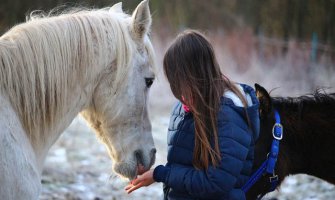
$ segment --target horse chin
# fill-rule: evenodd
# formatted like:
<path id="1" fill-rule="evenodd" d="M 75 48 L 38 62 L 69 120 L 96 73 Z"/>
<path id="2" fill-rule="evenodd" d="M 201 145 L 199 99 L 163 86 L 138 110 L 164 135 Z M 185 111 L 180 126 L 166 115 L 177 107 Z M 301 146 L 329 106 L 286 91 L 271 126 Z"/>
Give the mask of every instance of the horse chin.
<path id="1" fill-rule="evenodd" d="M 113 168 L 114 172 L 121 176 L 122 177 L 131 180 L 135 179 L 138 175 L 141 175 L 150 169 L 150 167 L 146 167 L 140 164 L 134 165 L 135 164 L 123 163 L 117 163 L 119 164 L 115 164 Z"/>
<path id="2" fill-rule="evenodd" d="M 120 176 L 127 179 L 132 180 L 136 178 L 138 173 L 138 170 L 136 165 L 127 163 L 118 163 L 113 166 L 113 168 L 114 172 L 118 174 Z"/>

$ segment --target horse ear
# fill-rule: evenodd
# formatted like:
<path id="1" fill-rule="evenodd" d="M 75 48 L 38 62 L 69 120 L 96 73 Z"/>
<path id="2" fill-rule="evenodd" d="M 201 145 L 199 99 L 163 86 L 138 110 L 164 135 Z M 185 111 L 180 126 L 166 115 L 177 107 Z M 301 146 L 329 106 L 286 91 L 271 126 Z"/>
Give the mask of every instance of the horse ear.
<path id="1" fill-rule="evenodd" d="M 259 107 L 260 112 L 260 116 L 263 117 L 267 115 L 271 112 L 272 108 L 272 103 L 271 98 L 269 94 L 266 90 L 265 88 L 260 85 L 256 83 L 255 86 L 256 91 L 256 95 L 260 103 L 260 109 Z"/>
<path id="2" fill-rule="evenodd" d="M 135 38 L 142 40 L 143 40 L 144 37 L 148 32 L 151 26 L 152 21 L 149 6 L 149 2 L 148 0 L 144 0 L 139 4 L 135 10 L 132 15 L 132 30 L 134 34 Z"/>
<path id="3" fill-rule="evenodd" d="M 110 10 L 108 11 L 119 12 L 120 13 L 121 12 L 122 13 L 123 12 L 122 7 L 122 2 L 120 2 L 115 4 L 110 8 Z"/>

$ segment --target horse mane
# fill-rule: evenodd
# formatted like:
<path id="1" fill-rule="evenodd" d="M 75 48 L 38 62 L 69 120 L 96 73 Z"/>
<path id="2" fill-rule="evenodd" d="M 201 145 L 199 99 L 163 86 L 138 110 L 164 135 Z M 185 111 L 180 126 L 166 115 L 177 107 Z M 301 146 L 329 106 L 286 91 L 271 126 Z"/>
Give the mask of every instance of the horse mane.
<path id="1" fill-rule="evenodd" d="M 57 15 L 41 15 L 31 14 L 27 22 L 16 26 L 0 37 L 0 89 L 3 94 L 8 95 L 8 99 L 15 110 L 29 136 L 38 138 L 46 134 L 56 121 L 61 119 L 66 104 L 72 95 L 72 91 L 79 83 L 83 87 L 84 81 L 92 79 L 92 68 L 100 66 L 108 67 L 107 71 L 113 71 L 111 61 L 117 59 L 116 73 L 112 87 L 120 85 L 128 71 L 133 52 L 137 49 L 128 41 L 132 40 L 128 30 L 129 18 L 127 14 L 111 11 L 107 8 L 103 9 L 71 9 Z M 39 133 L 43 135 L 35 135 Z"/>
<path id="2" fill-rule="evenodd" d="M 327 93 L 320 89 L 317 89 L 314 93 L 301 96 L 297 97 L 272 97 L 272 100 L 275 107 L 279 109 L 284 108 L 296 109 L 298 108 L 302 109 L 307 107 L 308 108 L 314 108 L 319 109 L 324 107 L 328 109 L 334 109 L 335 107 L 335 93 L 331 93 L 327 94 Z"/>
<path id="3" fill-rule="evenodd" d="M 285 120 L 286 125 L 285 127 L 286 133 L 296 135 L 296 136 L 300 135 L 301 139 L 306 138 L 314 137 L 315 135 L 327 137 L 334 135 L 333 128 L 332 128 L 335 121 L 335 93 L 331 93 L 327 94 L 326 92 L 320 90 L 316 90 L 313 94 L 310 94 L 298 97 L 272 97 L 273 104 L 276 109 L 278 109 L 281 114 Z M 313 133 L 315 134 L 301 134 L 304 133 Z M 314 132 L 319 132 L 317 134 Z"/>

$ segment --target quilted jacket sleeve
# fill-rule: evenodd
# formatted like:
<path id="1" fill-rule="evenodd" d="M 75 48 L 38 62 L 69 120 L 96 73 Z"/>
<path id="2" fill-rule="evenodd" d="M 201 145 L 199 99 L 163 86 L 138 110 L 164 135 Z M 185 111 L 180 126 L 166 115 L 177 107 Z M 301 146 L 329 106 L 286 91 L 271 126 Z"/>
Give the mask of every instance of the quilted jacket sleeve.
<path id="1" fill-rule="evenodd" d="M 208 199 L 212 197 L 223 196 L 221 197 L 230 196 L 229 193 L 233 191 L 238 177 L 240 174 L 243 166 L 243 162 L 246 160 L 249 150 L 248 148 L 251 141 L 251 135 L 247 129 L 242 129 L 239 123 L 241 123 L 240 119 L 234 119 L 236 117 L 240 117 L 232 115 L 229 115 L 234 118 L 232 119 L 220 121 L 218 125 L 219 135 L 219 144 L 221 156 L 221 161 L 219 165 L 215 167 L 211 166 L 206 170 L 197 170 L 191 166 L 187 166 L 171 163 L 167 166 L 163 166 L 161 165 L 155 168 L 154 173 L 154 179 L 158 182 L 163 182 L 168 186 L 175 190 L 184 191 L 195 197 Z"/>

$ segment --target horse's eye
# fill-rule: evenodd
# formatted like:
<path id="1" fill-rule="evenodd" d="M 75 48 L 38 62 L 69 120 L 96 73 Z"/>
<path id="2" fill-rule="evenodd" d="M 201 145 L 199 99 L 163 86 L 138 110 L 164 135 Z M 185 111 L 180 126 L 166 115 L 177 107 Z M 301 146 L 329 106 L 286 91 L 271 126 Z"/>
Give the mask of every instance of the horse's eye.
<path id="1" fill-rule="evenodd" d="M 150 88 L 153 83 L 154 79 L 155 78 L 145 78 L 145 81 L 147 88 Z"/>

